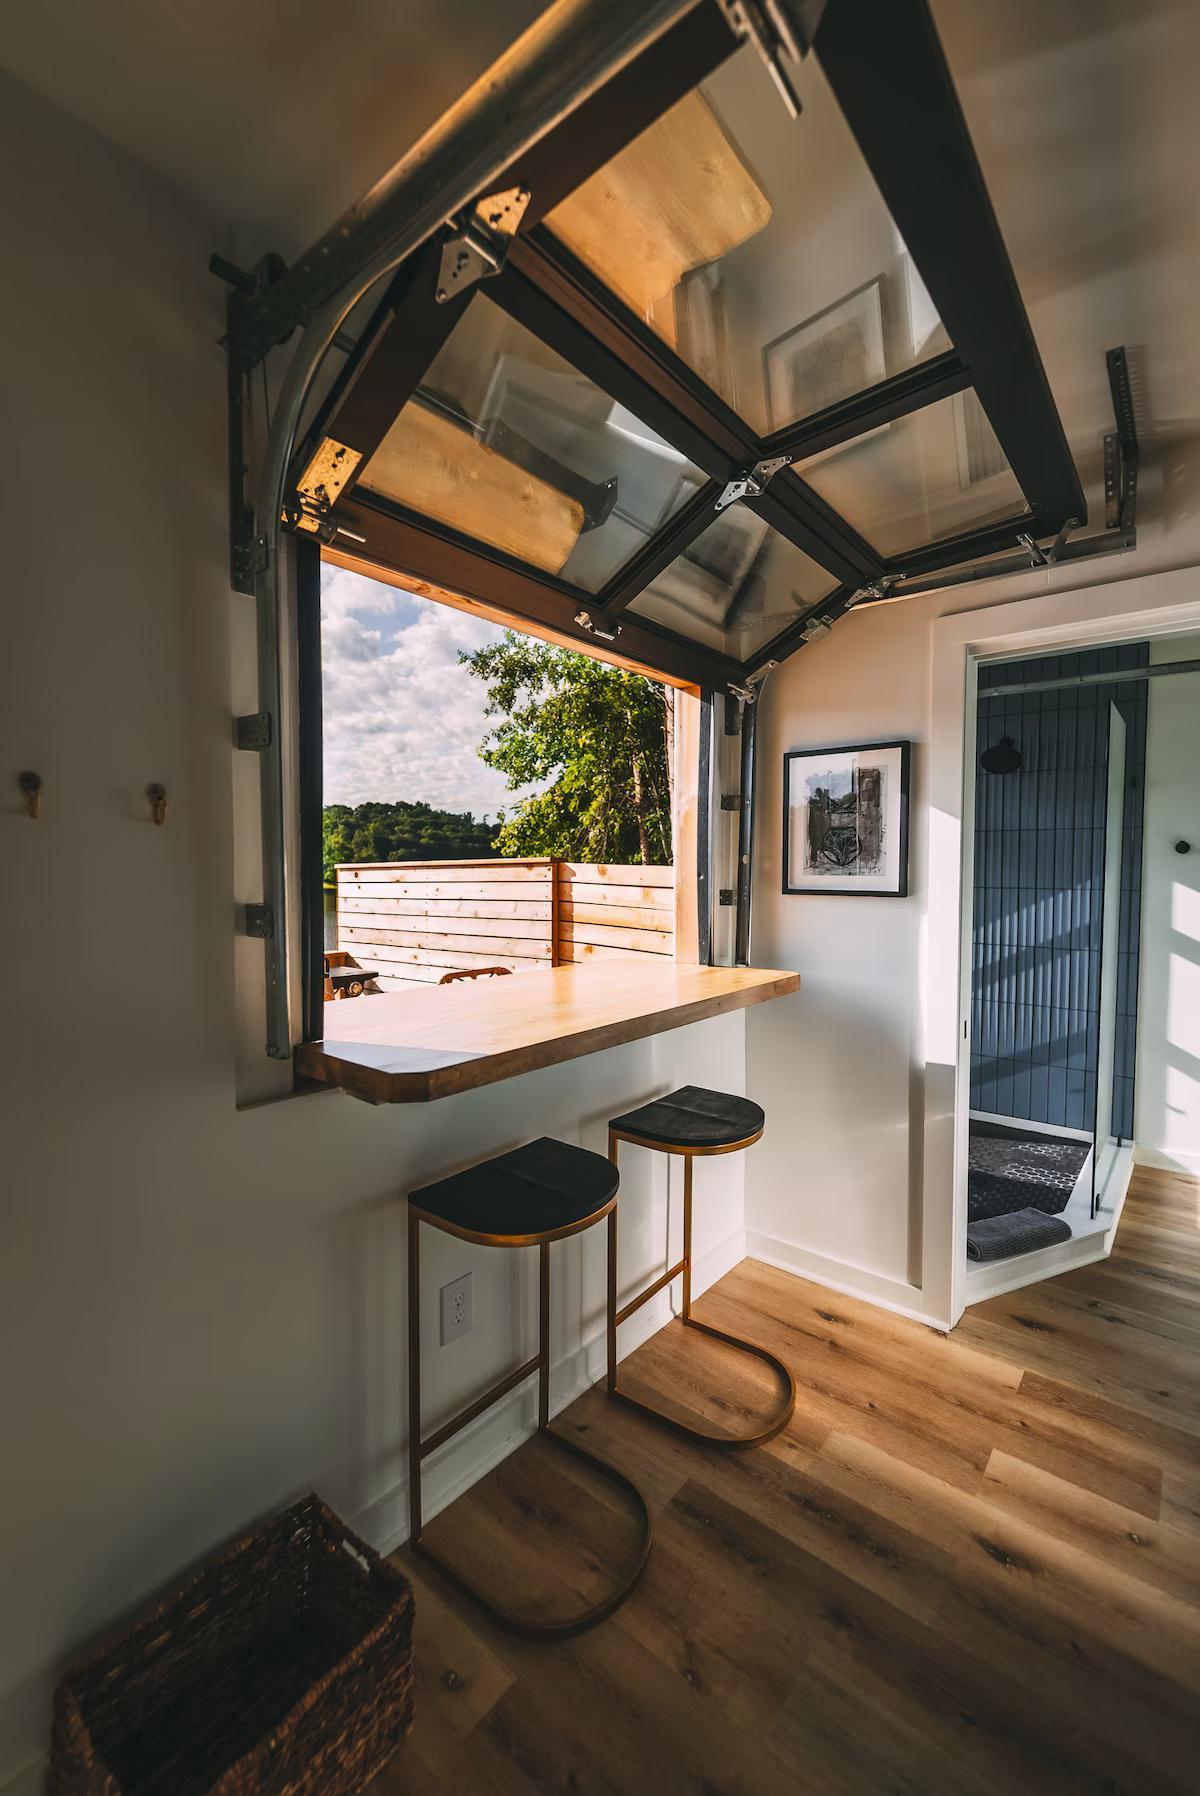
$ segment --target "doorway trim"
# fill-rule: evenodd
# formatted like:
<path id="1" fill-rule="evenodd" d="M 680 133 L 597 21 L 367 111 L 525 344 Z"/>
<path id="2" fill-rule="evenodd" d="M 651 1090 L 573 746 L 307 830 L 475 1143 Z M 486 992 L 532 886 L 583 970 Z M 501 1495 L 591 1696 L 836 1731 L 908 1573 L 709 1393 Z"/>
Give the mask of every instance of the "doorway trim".
<path id="1" fill-rule="evenodd" d="M 958 1323 L 966 1303 L 967 1147 L 969 1113 L 970 907 L 965 900 L 972 890 L 978 664 L 983 660 L 1010 659 L 1196 631 L 1200 624 L 1196 569 L 1183 569 L 1027 598 L 935 618 L 931 634 L 928 909 L 925 924 L 922 1026 L 925 1048 L 924 1171 L 922 1190 L 922 1281 L 926 1311 Z"/>

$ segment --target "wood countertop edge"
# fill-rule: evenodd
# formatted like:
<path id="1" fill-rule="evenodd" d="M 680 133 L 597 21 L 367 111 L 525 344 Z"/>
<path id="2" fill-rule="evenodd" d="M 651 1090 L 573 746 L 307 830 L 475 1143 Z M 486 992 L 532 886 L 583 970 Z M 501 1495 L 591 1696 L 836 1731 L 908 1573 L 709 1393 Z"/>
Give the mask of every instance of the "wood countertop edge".
<path id="1" fill-rule="evenodd" d="M 597 1024 L 588 1029 L 469 1058 L 449 1066 L 413 1072 L 390 1072 L 337 1057 L 336 1043 L 303 1043 L 295 1049 L 295 1065 L 301 1074 L 376 1105 L 431 1102 L 622 1045 L 791 994 L 800 989 L 800 974 L 782 971 L 763 984 L 698 998 L 668 1009 Z"/>

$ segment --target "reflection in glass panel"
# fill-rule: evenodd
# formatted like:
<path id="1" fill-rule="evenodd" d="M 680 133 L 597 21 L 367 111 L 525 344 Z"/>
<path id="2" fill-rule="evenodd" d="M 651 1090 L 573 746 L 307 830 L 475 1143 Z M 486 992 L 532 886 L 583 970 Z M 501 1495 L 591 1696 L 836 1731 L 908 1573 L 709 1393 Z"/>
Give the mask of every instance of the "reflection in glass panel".
<path id="1" fill-rule="evenodd" d="M 630 613 L 648 618 L 699 644 L 743 660 L 810 609 L 836 586 L 832 575 L 743 505 L 735 504 L 720 514 L 674 563 L 629 604 Z"/>
<path id="2" fill-rule="evenodd" d="M 365 488 L 595 593 L 703 484 L 702 471 L 515 321 L 481 296 L 474 299 L 362 474 Z"/>
<path id="3" fill-rule="evenodd" d="M 804 104 L 796 122 L 780 106 L 754 50 L 748 44 L 547 215 L 549 229 L 761 435 L 780 429 L 950 348 L 949 340 L 819 65 L 811 55 L 794 74 Z"/>
<path id="4" fill-rule="evenodd" d="M 797 465 L 797 473 L 880 553 L 888 556 L 1019 514 L 1026 508 L 1024 496 L 973 390 L 967 389 Z"/>

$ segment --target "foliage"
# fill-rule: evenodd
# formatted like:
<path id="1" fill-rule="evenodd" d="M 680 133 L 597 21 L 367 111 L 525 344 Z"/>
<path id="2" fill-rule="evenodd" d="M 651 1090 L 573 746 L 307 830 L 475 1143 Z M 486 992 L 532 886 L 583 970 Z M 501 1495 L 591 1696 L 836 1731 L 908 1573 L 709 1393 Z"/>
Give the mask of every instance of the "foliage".
<path id="1" fill-rule="evenodd" d="M 645 677 L 511 631 L 501 641 L 459 657 L 488 686 L 487 716 L 499 719 L 479 749 L 480 759 L 505 775 L 509 791 L 540 787 L 502 818 L 495 846 L 504 856 L 552 856 L 587 862 L 669 864 L 671 857 L 671 752 L 674 693 Z"/>
<path id="2" fill-rule="evenodd" d="M 338 863 L 491 858 L 496 854 L 496 827 L 476 819 L 469 813 L 453 813 L 421 803 L 368 801 L 353 808 L 343 805 L 326 806 L 323 817 L 323 859 L 325 884 L 333 884 Z"/>

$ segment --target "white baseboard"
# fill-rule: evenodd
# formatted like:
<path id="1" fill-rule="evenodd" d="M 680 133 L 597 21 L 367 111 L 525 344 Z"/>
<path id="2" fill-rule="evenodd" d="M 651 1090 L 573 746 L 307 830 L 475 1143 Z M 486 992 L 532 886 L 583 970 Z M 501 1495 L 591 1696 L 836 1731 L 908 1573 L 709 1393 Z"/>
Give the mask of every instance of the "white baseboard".
<path id="1" fill-rule="evenodd" d="M 1133 1151 L 1135 1164 L 1192 1177 L 1200 1177 L 1200 1153 L 1174 1152 L 1136 1144 Z"/>
<path id="2" fill-rule="evenodd" d="M 1106 1207 L 1096 1219 L 1081 1215 L 1070 1240 L 1012 1258 L 968 1267 L 966 1282 L 967 1307 L 1108 1257 L 1111 1251 L 1133 1171 L 1133 1151 L 1127 1146 L 1119 1151 L 1105 1190 L 1113 1195 L 1111 1213 Z M 1069 1220 L 1070 1205 L 1063 1217 Z"/>
<path id="3" fill-rule="evenodd" d="M 536 1430 L 536 1386 L 532 1380 L 494 1406 L 427 1464 L 422 1480 L 423 1518 L 429 1521 L 527 1440 Z M 603 1327 L 551 1367 L 552 1413 L 557 1414 L 603 1377 L 606 1371 L 606 1338 Z M 351 1526 L 382 1554 L 391 1553 L 409 1537 L 408 1481 L 405 1477 L 351 1520 Z M 676 1280 L 624 1323 L 619 1336 L 619 1358 L 624 1359 L 671 1321 L 680 1280 Z M 747 1256 L 745 1231 L 740 1229 L 696 1259 L 693 1269 L 693 1293 L 699 1295 Z"/>
<path id="4" fill-rule="evenodd" d="M 429 1464 L 423 1480 L 424 1513 L 427 1521 L 469 1488 L 536 1431 L 536 1385 L 530 1382 L 481 1417 Z M 604 1326 L 552 1368 L 553 1409 L 557 1413 L 606 1373 L 606 1340 Z M 352 1519 L 350 1525 L 383 1554 L 391 1552 L 408 1538 L 408 1491 L 406 1478 Z M 681 1280 L 675 1280 L 621 1326 L 619 1356 L 624 1359 L 670 1321 Z M 697 1258 L 693 1266 L 693 1291 L 698 1295 L 746 1258 L 746 1231 L 739 1229 Z M 0 1796 L 43 1796 L 48 1759 L 42 1754 L 6 1772 L 0 1770 Z"/>
<path id="5" fill-rule="evenodd" d="M 949 1321 L 930 1314 L 923 1307 L 923 1294 L 920 1287 L 844 1262 L 827 1257 L 797 1244 L 753 1230 L 746 1230 L 746 1252 L 749 1257 L 798 1275 L 842 1295 L 854 1297 L 934 1328 L 949 1329 Z"/>

